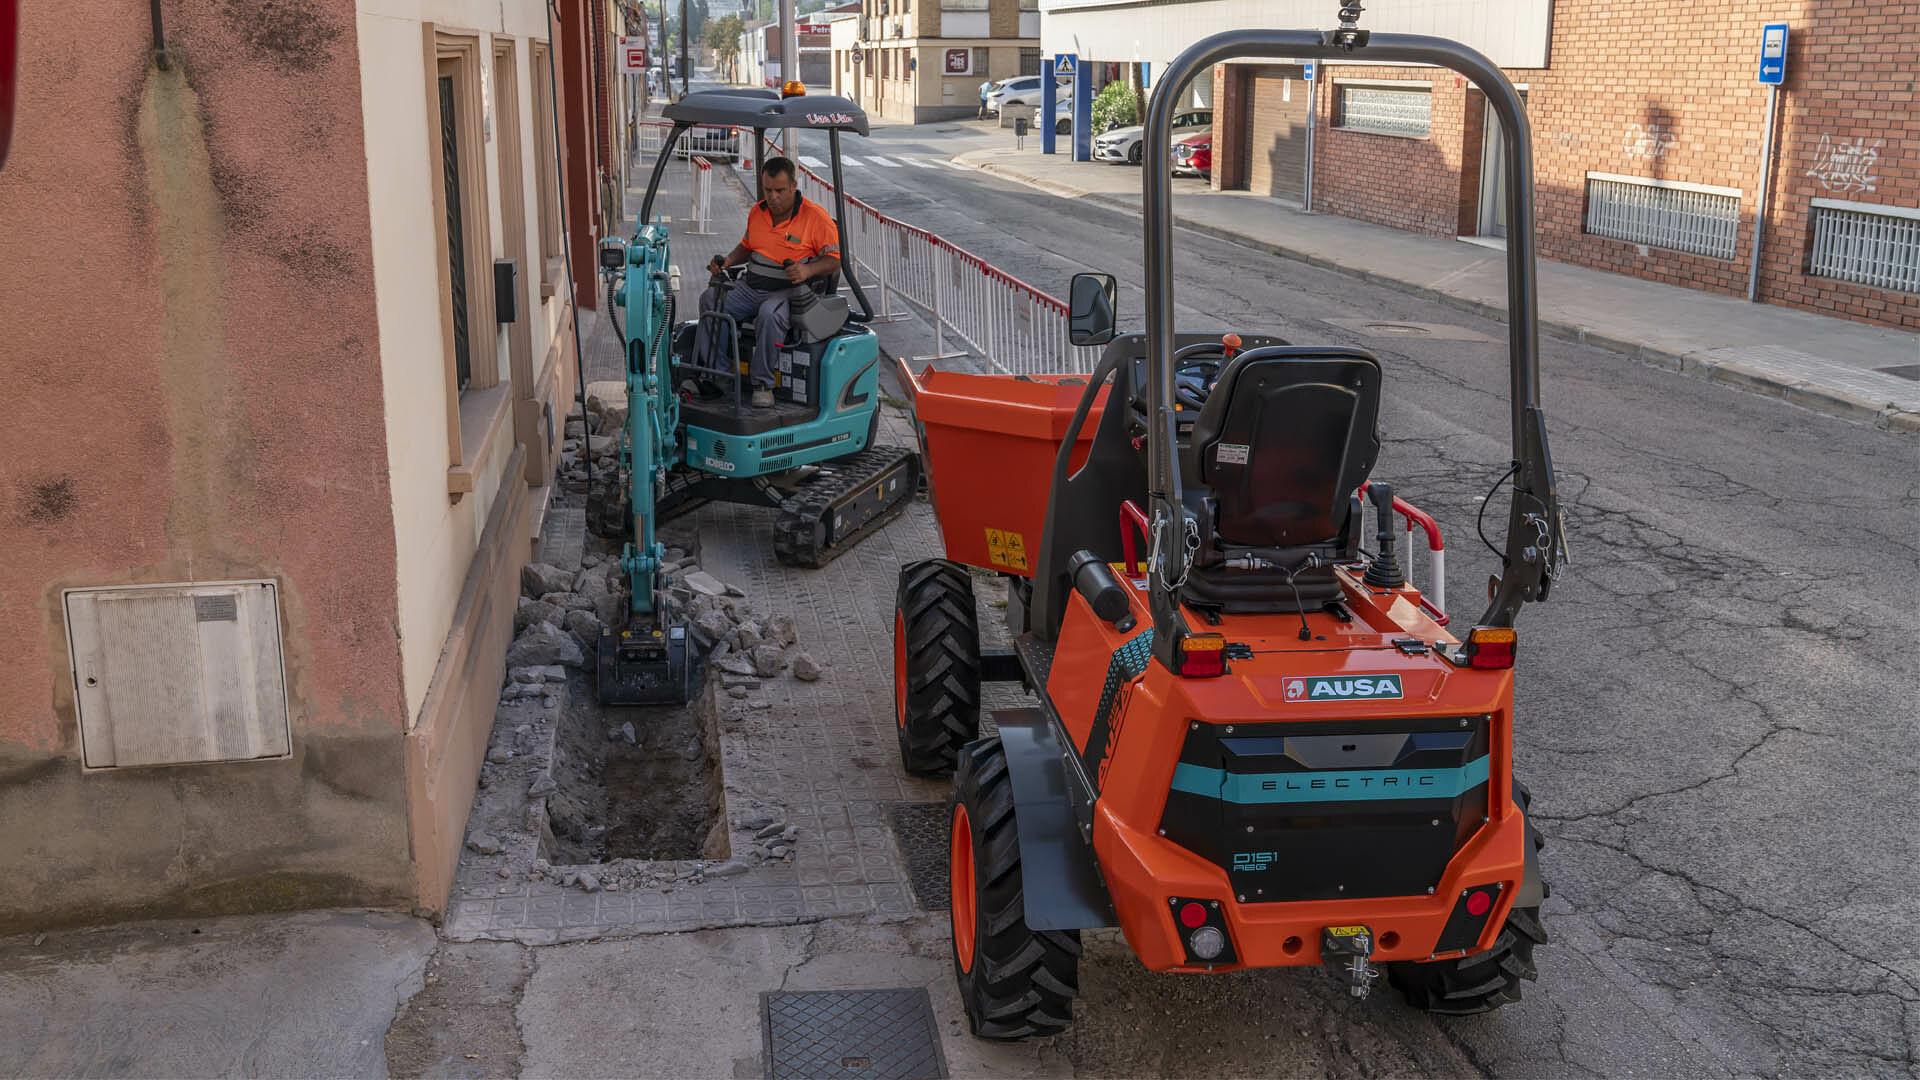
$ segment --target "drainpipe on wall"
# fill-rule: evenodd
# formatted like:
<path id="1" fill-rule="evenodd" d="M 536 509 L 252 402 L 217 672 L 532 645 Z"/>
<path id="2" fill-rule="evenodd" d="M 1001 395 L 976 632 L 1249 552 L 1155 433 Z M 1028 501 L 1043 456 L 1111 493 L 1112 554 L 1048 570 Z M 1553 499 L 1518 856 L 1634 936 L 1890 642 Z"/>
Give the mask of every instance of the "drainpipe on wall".
<path id="1" fill-rule="evenodd" d="M 150 13 L 153 42 L 153 57 L 158 69 L 168 72 L 171 68 L 171 60 L 166 48 L 164 36 L 161 0 L 150 0 Z M 17 8 L 17 0 L 9 5 Z"/>

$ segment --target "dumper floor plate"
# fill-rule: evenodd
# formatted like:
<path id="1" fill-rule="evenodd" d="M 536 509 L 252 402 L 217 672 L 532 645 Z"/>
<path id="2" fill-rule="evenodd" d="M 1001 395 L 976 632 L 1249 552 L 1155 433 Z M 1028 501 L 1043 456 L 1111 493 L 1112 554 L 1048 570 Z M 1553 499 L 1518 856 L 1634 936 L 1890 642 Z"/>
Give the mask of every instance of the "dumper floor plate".
<path id="1" fill-rule="evenodd" d="M 947 1076 L 929 996 L 925 988 L 836 991 L 769 992 L 762 993 L 766 1077 L 770 1080 L 941 1080 Z"/>
<path id="2" fill-rule="evenodd" d="M 889 821 L 899 845 L 918 906 L 923 910 L 947 911 L 951 905 L 948 858 L 950 820 L 948 803 L 894 803 L 887 806 Z"/>

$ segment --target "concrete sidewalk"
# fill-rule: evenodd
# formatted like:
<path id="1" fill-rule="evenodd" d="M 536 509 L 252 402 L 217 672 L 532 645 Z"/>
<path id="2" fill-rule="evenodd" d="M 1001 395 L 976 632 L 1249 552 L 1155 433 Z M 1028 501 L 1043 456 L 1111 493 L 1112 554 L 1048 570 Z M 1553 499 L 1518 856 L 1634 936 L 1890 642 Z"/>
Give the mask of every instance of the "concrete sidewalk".
<path id="1" fill-rule="evenodd" d="M 1542 334 L 1606 348 L 1660 366 L 1796 402 L 1813 409 L 1899 431 L 1920 432 L 1920 335 L 1782 308 L 1541 259 L 1539 313 Z M 1443 302 L 1500 321 L 1506 316 L 1505 252 L 1470 242 L 1419 235 L 1340 216 L 1308 213 L 1272 198 L 1211 190 L 1200 180 L 1175 178 L 1176 221 L 1183 227 Z M 1138 214 L 1141 177 L 1139 169 L 1042 155 L 1032 138 L 1026 151 L 1003 147 L 959 153 L 952 161 L 1014 180 L 1060 197 L 1090 199 Z"/>

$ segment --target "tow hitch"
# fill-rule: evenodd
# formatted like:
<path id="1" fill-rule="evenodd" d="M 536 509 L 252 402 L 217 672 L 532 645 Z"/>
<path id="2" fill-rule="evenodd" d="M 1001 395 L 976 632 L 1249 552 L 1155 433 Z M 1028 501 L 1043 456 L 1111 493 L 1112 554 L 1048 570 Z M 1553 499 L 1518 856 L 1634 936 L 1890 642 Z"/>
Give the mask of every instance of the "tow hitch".
<path id="1" fill-rule="evenodd" d="M 1370 958 L 1374 948 L 1374 938 L 1368 926 L 1324 926 L 1321 937 L 1321 955 L 1323 965 L 1338 979 L 1344 982 L 1353 998 L 1362 999 L 1368 996 L 1372 983 L 1379 975 L 1379 971 L 1372 966 Z"/>

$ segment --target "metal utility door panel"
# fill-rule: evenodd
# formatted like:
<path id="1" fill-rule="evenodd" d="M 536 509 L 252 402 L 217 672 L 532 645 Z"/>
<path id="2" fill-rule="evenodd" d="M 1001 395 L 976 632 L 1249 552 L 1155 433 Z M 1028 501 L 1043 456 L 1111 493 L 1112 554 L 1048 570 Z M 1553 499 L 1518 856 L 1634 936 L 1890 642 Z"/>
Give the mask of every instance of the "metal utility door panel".
<path id="1" fill-rule="evenodd" d="M 1304 70 L 1298 66 L 1263 66 L 1250 68 L 1244 75 L 1249 119 L 1247 165 L 1248 189 L 1253 192 L 1296 201 L 1304 200 L 1309 107 L 1312 84 L 1304 80 Z"/>
<path id="2" fill-rule="evenodd" d="M 92 769 L 284 757 L 290 753 L 289 718 L 275 584 L 269 580 L 68 590 L 64 596 L 85 767 Z"/>

